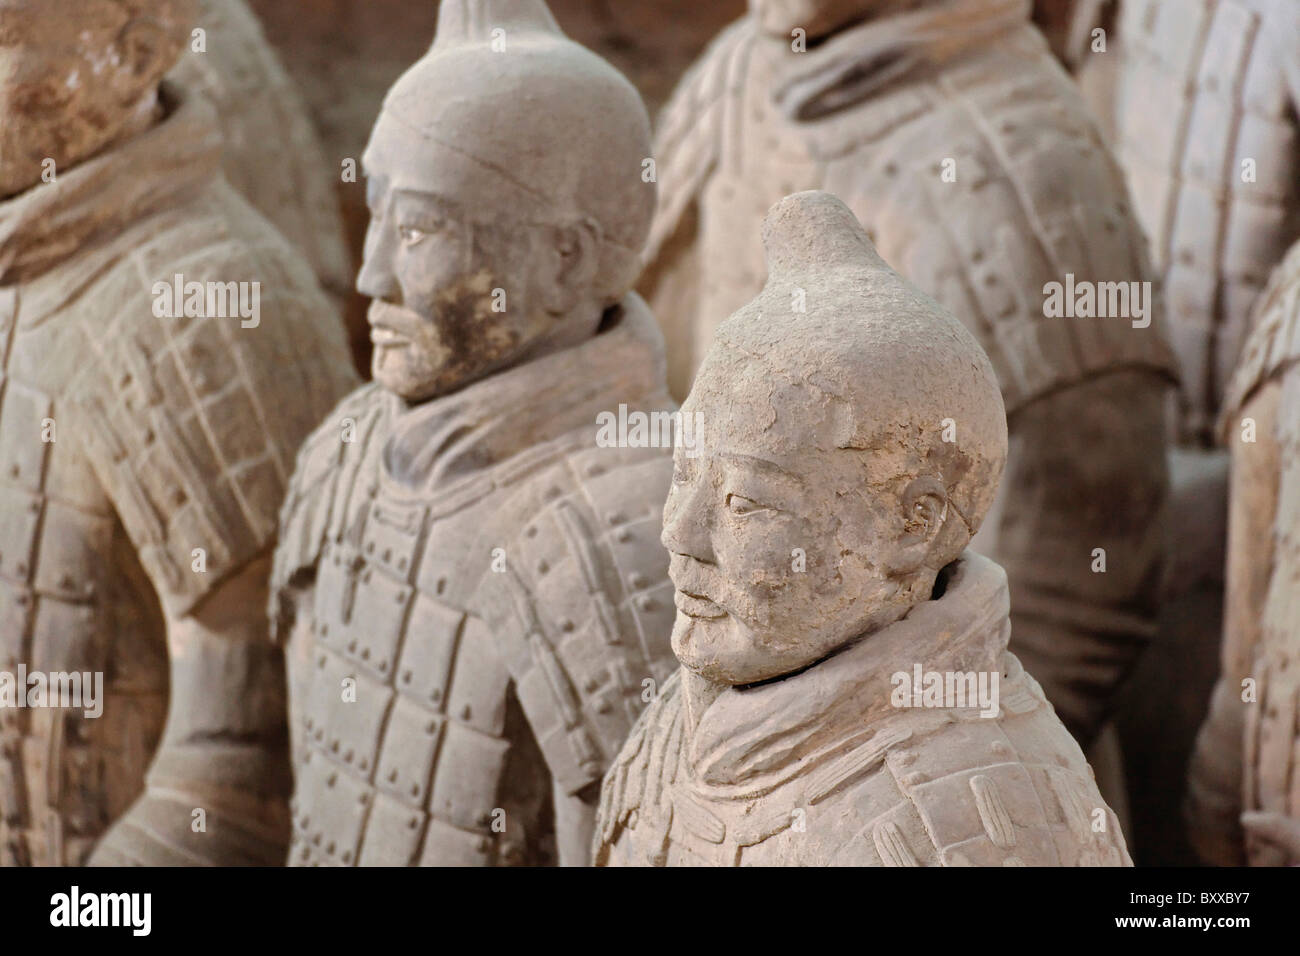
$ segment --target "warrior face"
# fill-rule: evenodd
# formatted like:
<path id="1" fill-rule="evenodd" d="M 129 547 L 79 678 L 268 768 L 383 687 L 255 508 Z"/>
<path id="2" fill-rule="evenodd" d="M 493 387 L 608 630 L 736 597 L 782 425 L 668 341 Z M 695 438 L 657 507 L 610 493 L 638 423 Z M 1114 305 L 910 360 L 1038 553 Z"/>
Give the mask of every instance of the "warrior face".
<path id="1" fill-rule="evenodd" d="M 0 0 L 0 197 L 13 195 L 33 186 L 96 153 L 118 139 L 147 127 L 155 115 L 158 83 L 183 49 L 184 32 L 193 14 L 192 0 Z"/>
<path id="2" fill-rule="evenodd" d="M 375 380 L 412 403 L 448 392 L 504 368 L 578 342 L 594 334 L 602 309 L 592 299 L 592 279 L 597 268 L 596 239 L 583 225 L 533 221 L 514 210 L 467 175 L 463 157 L 454 155 L 387 113 L 382 111 L 363 159 L 371 217 L 357 290 L 373 299 L 368 315 L 374 347 L 372 370 Z"/>
<path id="3" fill-rule="evenodd" d="M 674 651 L 685 667 L 714 682 L 737 685 L 778 677 L 805 667 L 855 639 L 901 617 L 933 583 L 934 571 L 923 566 L 947 513 L 947 494 L 938 482 L 917 478 L 917 462 L 902 442 L 883 442 L 870 453 L 836 448 L 829 438 L 839 431 L 832 402 L 818 390 L 791 380 L 733 351 L 715 348 L 708 353 L 682 412 L 702 414 L 704 440 L 693 458 L 676 448 L 674 480 L 665 508 L 662 541 L 671 553 L 670 568 L 678 611 L 672 639 Z"/>

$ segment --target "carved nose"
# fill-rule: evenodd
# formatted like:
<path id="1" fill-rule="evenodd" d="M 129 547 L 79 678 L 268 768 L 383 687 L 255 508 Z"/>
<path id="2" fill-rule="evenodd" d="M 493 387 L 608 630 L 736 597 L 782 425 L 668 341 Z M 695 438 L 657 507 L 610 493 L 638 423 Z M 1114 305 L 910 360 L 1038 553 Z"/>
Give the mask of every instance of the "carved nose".
<path id="1" fill-rule="evenodd" d="M 660 541 L 670 553 L 680 555 L 711 564 L 716 561 L 712 548 L 711 531 L 707 507 L 704 502 L 704 489 L 694 489 L 684 485 L 665 505 L 664 524 Z"/>
<path id="2" fill-rule="evenodd" d="M 372 219 L 368 229 L 362 266 L 357 277 L 356 286 L 358 292 L 372 299 L 380 299 L 396 303 L 401 302 L 401 291 L 392 266 L 396 249 L 394 238 L 381 220 Z"/>

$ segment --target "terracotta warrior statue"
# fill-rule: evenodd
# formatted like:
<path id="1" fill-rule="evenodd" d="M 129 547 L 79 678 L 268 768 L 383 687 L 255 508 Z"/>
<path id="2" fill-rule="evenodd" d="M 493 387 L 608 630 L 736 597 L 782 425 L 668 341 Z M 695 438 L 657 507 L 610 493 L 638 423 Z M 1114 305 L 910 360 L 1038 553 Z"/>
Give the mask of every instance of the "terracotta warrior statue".
<path id="1" fill-rule="evenodd" d="M 216 108 L 223 137 L 222 169 L 228 181 L 307 257 L 324 289 L 339 301 L 350 292 L 354 271 L 344 232 L 336 190 L 342 179 L 342 165 L 328 163 L 302 96 L 286 72 L 245 0 L 199 0 L 199 14 L 194 27 L 205 31 L 200 45 L 192 35 L 171 77 L 208 99 Z"/>
<path id="2" fill-rule="evenodd" d="M 805 191 L 773 206 L 763 230 L 769 278 L 761 294 L 720 326 L 681 411 L 707 424 L 699 455 L 678 453 L 663 523 L 677 610 L 671 644 L 682 666 L 643 715 L 603 781 L 595 862 L 606 865 L 1128 865 L 1118 821 L 1099 795 L 1083 753 L 1012 652 L 1008 652 L 1008 589 L 1002 568 L 966 548 L 991 506 L 1008 451 L 1005 411 L 993 368 L 975 338 L 949 313 L 882 262 L 850 210 L 829 193 Z"/>
<path id="3" fill-rule="evenodd" d="M 976 547 L 1006 567 L 1012 594 L 1014 648 L 1080 742 L 1092 741 L 1107 713 L 1114 690 L 1153 632 L 1167 479 L 1162 451 L 1165 396 L 1173 374 L 1138 230 L 1120 178 L 1074 87 L 1028 19 L 1028 0 L 752 0 L 749 14 L 721 34 L 683 80 L 663 116 L 655 150 L 661 201 L 648 248 L 649 267 L 642 284 L 666 330 L 673 391 L 683 393 L 720 320 L 757 294 L 766 271 L 755 227 L 772 201 L 800 189 L 823 188 L 843 198 L 887 261 L 952 311 L 979 340 L 998 375 L 1012 433 L 1004 493 Z"/>
<path id="4" fill-rule="evenodd" d="M 295 770 L 292 864 L 587 864 L 600 778 L 653 691 L 671 671 L 671 587 L 658 528 L 671 473 L 671 445 L 686 432 L 651 443 L 644 419 L 669 420 L 662 338 L 644 302 L 631 291 L 655 202 L 654 184 L 641 176 L 650 151 L 648 116 L 635 90 L 613 67 L 563 36 L 541 0 L 443 0 L 433 47 L 390 89 L 363 158 L 372 216 L 358 288 L 371 298 L 374 382 L 349 396 L 304 445 L 283 515 L 273 581 L 274 616 L 289 649 Z"/>
<path id="5" fill-rule="evenodd" d="M 1258 301 L 1253 330 L 1236 374 L 1227 389 L 1221 433 L 1232 454 L 1226 609 L 1220 675 L 1192 762 L 1189 787 L 1190 833 L 1194 846 L 1206 861 L 1222 865 L 1300 865 L 1300 735 L 1297 731 L 1297 711 L 1300 706 L 1300 246 L 1294 244 Z"/>
<path id="6" fill-rule="evenodd" d="M 189 0 L 0 0 L 0 354 L 5 376 L 0 401 L 0 850 L 0 864 L 78 864 L 95 848 L 94 863 L 277 863 L 287 847 L 289 784 L 283 660 L 268 638 L 264 604 L 277 513 L 300 441 L 354 382 L 340 324 L 305 261 L 224 182 L 219 170 L 222 143 L 212 108 L 181 85 L 162 81 L 189 38 L 194 12 Z M 59 680 L 73 701 L 35 693 Z"/>

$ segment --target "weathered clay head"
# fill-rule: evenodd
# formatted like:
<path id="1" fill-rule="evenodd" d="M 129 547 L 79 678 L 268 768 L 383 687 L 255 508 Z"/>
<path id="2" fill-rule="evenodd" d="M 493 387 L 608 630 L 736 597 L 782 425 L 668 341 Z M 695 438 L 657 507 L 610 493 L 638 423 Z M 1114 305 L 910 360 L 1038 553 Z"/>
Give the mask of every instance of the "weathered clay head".
<path id="1" fill-rule="evenodd" d="M 364 156 L 372 217 L 358 289 L 372 298 L 373 373 L 382 384 L 413 402 L 440 394 L 501 368 L 591 336 L 605 310 L 631 288 L 655 203 L 654 185 L 642 180 L 642 164 L 651 155 L 649 118 L 636 91 L 612 66 L 562 35 L 542 0 L 443 0 L 434 46 L 390 90 Z"/>
<path id="2" fill-rule="evenodd" d="M 196 13 L 194 0 L 0 0 L 0 197 L 12 195 L 39 183 L 51 159 L 55 174 L 151 123 L 157 105 L 157 89 L 164 74 L 174 65 L 184 47 Z"/>
<path id="3" fill-rule="evenodd" d="M 991 365 L 977 342 L 956 319 L 881 261 L 851 211 L 830 193 L 806 192 L 787 197 L 771 209 L 763 229 L 770 279 L 760 296 L 721 324 L 682 409 L 701 435 L 694 449 L 676 448 L 674 482 L 665 508 L 663 542 L 669 550 L 678 611 L 673 634 L 673 649 L 687 668 L 714 682 L 745 684 L 787 674 L 904 615 L 913 605 L 932 596 L 937 573 L 964 550 L 992 502 L 1008 450 L 1004 407 Z"/>
<path id="4" fill-rule="evenodd" d="M 908 4 L 900 0 L 749 0 L 749 6 L 760 28 L 766 33 L 787 37 L 796 29 L 803 29 L 809 38 L 821 37 L 874 13 L 897 9 Z M 915 0 L 910 0 L 911 7 L 917 5 Z"/>

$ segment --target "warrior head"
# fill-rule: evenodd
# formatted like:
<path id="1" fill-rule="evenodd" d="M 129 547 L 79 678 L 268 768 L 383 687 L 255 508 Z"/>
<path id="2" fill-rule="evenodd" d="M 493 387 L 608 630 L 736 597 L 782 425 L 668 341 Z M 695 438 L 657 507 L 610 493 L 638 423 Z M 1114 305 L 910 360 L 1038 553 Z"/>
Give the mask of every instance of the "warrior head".
<path id="1" fill-rule="evenodd" d="M 158 84 L 183 51 L 196 13 L 194 0 L 0 0 L 0 198 L 14 195 L 87 158 L 151 125 L 158 114 Z"/>
<path id="2" fill-rule="evenodd" d="M 681 411 L 700 424 L 703 437 L 689 455 L 678 447 L 662 538 L 669 551 L 677 608 L 673 649 L 686 668 L 715 683 L 747 684 L 791 673 L 884 626 L 934 594 L 938 573 L 962 553 L 991 505 L 1007 454 L 1006 412 L 990 362 L 972 335 L 950 314 L 882 262 L 850 210 L 829 193 L 808 191 L 782 199 L 768 214 L 763 232 L 770 278 L 761 295 L 721 324 Z"/>
<path id="3" fill-rule="evenodd" d="M 608 63 L 563 36 L 542 0 L 443 0 L 434 45 L 389 91 L 363 159 L 371 217 L 358 289 L 370 297 L 374 376 L 382 385 L 413 402 L 440 395 L 499 370 L 585 340 L 597 331 L 605 311 L 630 291 L 655 202 L 653 183 L 642 180 L 643 164 L 650 156 L 650 128 L 645 108 L 631 84 Z"/>

